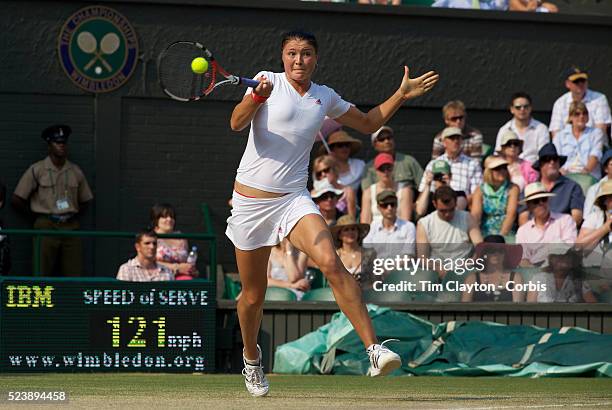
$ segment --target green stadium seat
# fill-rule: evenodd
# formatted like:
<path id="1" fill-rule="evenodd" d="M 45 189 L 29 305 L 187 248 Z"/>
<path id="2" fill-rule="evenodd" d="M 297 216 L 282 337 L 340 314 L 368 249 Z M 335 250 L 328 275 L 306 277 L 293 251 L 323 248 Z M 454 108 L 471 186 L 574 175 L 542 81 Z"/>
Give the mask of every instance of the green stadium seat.
<path id="1" fill-rule="evenodd" d="M 268 301 L 297 301 L 297 297 L 295 293 L 288 289 L 279 287 L 268 287 L 266 291 L 265 300 Z"/>
<path id="2" fill-rule="evenodd" d="M 413 6 L 418 6 L 431 7 L 431 6 L 434 2 L 434 0 L 402 0 L 401 3 L 402 5 Z"/>
<path id="3" fill-rule="evenodd" d="M 494 147 L 493 146 L 489 144 L 483 143 L 482 146 L 482 157 L 483 159 L 490 155 L 492 155 L 494 151 Z"/>
<path id="4" fill-rule="evenodd" d="M 241 284 L 239 281 L 235 281 L 230 277 L 228 275 L 224 275 L 224 288 L 223 299 L 235 300 L 238 295 L 241 291 Z"/>
<path id="5" fill-rule="evenodd" d="M 333 294 L 332 289 L 328 287 L 322 288 L 313 289 L 304 294 L 301 300 L 304 301 L 330 301 L 334 302 L 335 298 Z"/>
<path id="6" fill-rule="evenodd" d="M 305 273 L 305 277 L 307 278 L 311 277 L 313 279 L 310 281 L 311 289 L 323 288 L 328 286 L 327 280 L 321 270 L 316 268 L 308 267 Z"/>
<path id="7" fill-rule="evenodd" d="M 586 195 L 589 187 L 597 183 L 597 179 L 589 174 L 572 173 L 565 176 L 579 184 L 583 191 L 584 195 Z"/>

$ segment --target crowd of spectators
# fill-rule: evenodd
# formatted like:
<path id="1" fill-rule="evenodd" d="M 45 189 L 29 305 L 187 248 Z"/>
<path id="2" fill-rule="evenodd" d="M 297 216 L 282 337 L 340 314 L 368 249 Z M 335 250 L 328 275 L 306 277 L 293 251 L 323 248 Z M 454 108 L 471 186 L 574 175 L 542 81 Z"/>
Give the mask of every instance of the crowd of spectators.
<path id="1" fill-rule="evenodd" d="M 338 3 L 350 3 L 380 5 L 395 6 L 407 5 L 428 6 L 440 8 L 452 8 L 467 9 L 488 10 L 509 11 L 532 12 L 555 13 L 559 11 L 557 6 L 553 3 L 540 0 L 301 0 L 305 1 L 331 2 Z"/>
<path id="2" fill-rule="evenodd" d="M 369 289 L 378 278 L 372 269 L 375 258 L 390 259 L 399 256 L 415 259 L 459 259 L 487 255 L 484 269 L 459 275 L 450 267 L 433 268 L 439 282 L 459 277 L 464 284 L 526 283 L 537 278 L 553 288 L 547 292 L 496 292 L 484 294 L 464 292 L 461 301 L 597 301 L 597 295 L 610 289 L 609 267 L 606 257 L 612 235 L 612 197 L 610 131 L 612 120 L 606 95 L 588 89 L 588 74 L 573 66 L 563 80 L 568 91 L 554 103 L 549 127 L 532 117 L 532 96 L 520 91 L 509 97 L 510 120 L 501 125 L 490 153 L 480 131 L 467 123 L 467 109 L 461 100 L 450 101 L 441 108 L 444 126 L 432 139 L 432 158 L 423 168 L 413 156 L 396 151 L 396 134 L 391 126 L 385 125 L 369 136 L 375 155 L 366 162 L 357 158 L 364 144 L 331 119 L 325 121 L 319 135 L 324 143 L 313 151 L 311 195 L 336 241 L 338 257 L 364 289 Z M 78 230 L 78 217 L 94 197 L 80 167 L 68 160 L 69 125 L 54 125 L 43 130 L 42 137 L 48 144 L 48 156 L 29 167 L 20 178 L 10 202 L 16 210 L 33 213 L 35 229 Z M 139 232 L 134 243 L 136 255 L 120 267 L 116 278 L 129 281 L 188 280 L 199 276 L 187 239 L 176 238 L 176 212 L 170 204 L 155 204 L 150 211 L 150 228 Z M 288 288 L 299 300 L 312 286 L 307 270 L 318 268 L 286 240 L 272 250 L 267 272 L 270 286 Z M 42 274 L 72 276 L 81 273 L 81 243 L 76 236 L 45 237 L 41 244 Z M 584 269 L 600 269 L 596 289 L 584 280 Z M 537 275 L 526 277 L 520 269 L 537 269 Z M 5 189 L 2 184 L 0 205 L 5 203 Z M 9 249 L 5 240 L 1 249 Z"/>
<path id="3" fill-rule="evenodd" d="M 607 98 L 602 94 L 588 89 L 588 74 L 573 66 L 563 80 L 568 91 L 555 102 L 549 127 L 532 117 L 532 97 L 523 91 L 509 97 L 510 120 L 499 127 L 494 146 L 488 153 L 482 132 L 468 123 L 467 110 L 463 102 L 456 100 L 448 102 L 442 109 L 444 128 L 432 137 L 432 157 L 423 170 L 414 157 L 395 151 L 395 131 L 387 124 L 371 135 L 375 156 L 366 164 L 353 158 L 362 148 L 361 143 L 337 125 L 327 137 L 327 144 L 330 154 L 314 158 L 312 195 L 337 240 L 339 257 L 364 288 L 369 289 L 377 279 L 365 262 L 378 258 L 391 259 L 399 255 L 415 259 L 461 259 L 487 256 L 484 269 L 461 274 L 447 267 L 434 269 L 439 282 L 458 278 L 465 284 L 494 284 L 501 289 L 493 293 L 463 292 L 462 301 L 576 301 L 595 302 L 597 294 L 607 292 L 612 281 L 605 268 L 605 253 L 612 238 L 612 185 L 608 180 L 612 151 L 609 147 L 611 117 Z M 548 290 L 508 290 L 504 287 L 509 281 L 518 284 L 537 281 L 547 285 Z M 598 289 L 591 289 L 582 269 L 589 264 L 598 269 Z M 361 185 L 354 177 L 361 171 Z M 338 175 L 351 176 L 344 182 Z M 340 197 L 349 203 L 340 204 Z M 344 168 L 338 171 L 340 161 Z"/>

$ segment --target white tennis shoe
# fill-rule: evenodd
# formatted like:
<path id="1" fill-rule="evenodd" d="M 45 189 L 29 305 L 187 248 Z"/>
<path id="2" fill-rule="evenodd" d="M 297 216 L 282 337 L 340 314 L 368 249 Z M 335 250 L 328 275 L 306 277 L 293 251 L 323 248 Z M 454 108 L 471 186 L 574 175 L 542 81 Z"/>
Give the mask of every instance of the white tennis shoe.
<path id="1" fill-rule="evenodd" d="M 259 365 L 251 365 L 247 363 L 243 353 L 244 368 L 242 373 L 245 378 L 245 385 L 250 394 L 254 397 L 262 397 L 268 394 L 269 390 L 269 383 L 263 371 L 263 366 L 261 365 L 262 357 L 260 346 L 257 345 Z"/>
<path id="2" fill-rule="evenodd" d="M 401 359 L 399 355 L 385 347 L 384 343 L 391 341 L 400 341 L 397 339 L 390 339 L 378 344 L 372 345 L 367 351 L 371 365 L 369 371 L 369 375 L 372 377 L 383 376 L 388 374 L 397 369 L 401 366 Z"/>

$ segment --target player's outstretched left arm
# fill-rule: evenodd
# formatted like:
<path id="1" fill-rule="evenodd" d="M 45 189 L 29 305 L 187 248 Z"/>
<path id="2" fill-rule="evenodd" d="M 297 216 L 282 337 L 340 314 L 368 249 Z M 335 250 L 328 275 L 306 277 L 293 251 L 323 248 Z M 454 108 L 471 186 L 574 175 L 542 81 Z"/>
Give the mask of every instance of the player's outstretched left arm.
<path id="1" fill-rule="evenodd" d="M 432 71 L 426 73 L 419 77 L 413 79 L 409 78 L 409 68 L 404 65 L 404 76 L 398 92 L 403 95 L 404 100 L 412 99 L 420 96 L 431 90 L 439 80 L 439 75 Z"/>
<path id="2" fill-rule="evenodd" d="M 433 71 L 430 71 L 417 78 L 409 78 L 409 68 L 404 65 L 404 75 L 400 86 L 396 92 L 384 102 L 365 113 L 355 107 L 351 107 L 346 113 L 335 119 L 344 125 L 355 129 L 365 134 L 371 133 L 377 130 L 388 121 L 405 101 L 418 97 L 428 92 L 435 86 L 439 79 L 439 75 Z"/>

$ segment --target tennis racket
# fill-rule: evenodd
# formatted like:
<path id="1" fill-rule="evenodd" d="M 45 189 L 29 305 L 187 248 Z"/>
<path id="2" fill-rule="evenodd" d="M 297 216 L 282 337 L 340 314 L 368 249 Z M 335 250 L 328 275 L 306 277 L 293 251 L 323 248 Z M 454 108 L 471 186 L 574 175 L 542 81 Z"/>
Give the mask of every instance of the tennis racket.
<path id="1" fill-rule="evenodd" d="M 210 51 L 198 42 L 178 41 L 169 45 L 158 57 L 158 78 L 163 91 L 174 100 L 185 102 L 196 101 L 209 94 L 217 87 L 225 84 L 242 85 L 255 88 L 259 85 L 258 81 L 233 75 L 221 67 Z M 197 74 L 192 71 L 191 66 L 192 61 L 198 57 L 202 57 L 208 61 L 209 65 L 208 70 L 202 74 Z"/>

